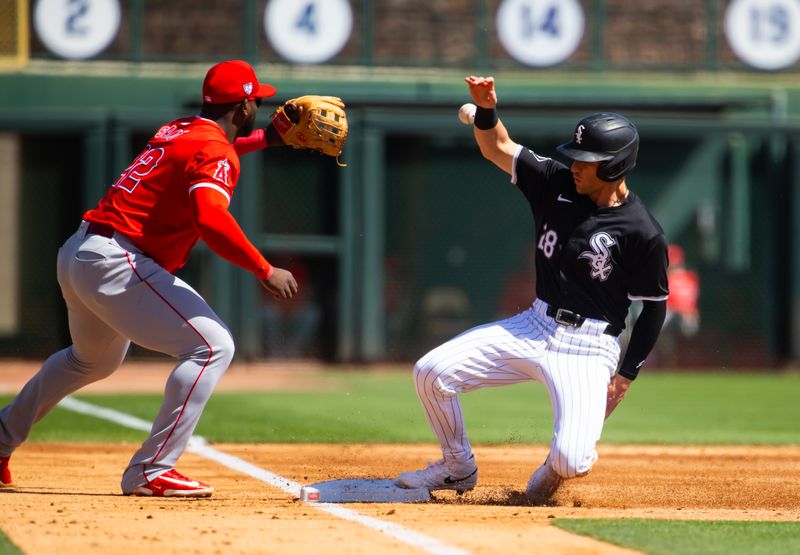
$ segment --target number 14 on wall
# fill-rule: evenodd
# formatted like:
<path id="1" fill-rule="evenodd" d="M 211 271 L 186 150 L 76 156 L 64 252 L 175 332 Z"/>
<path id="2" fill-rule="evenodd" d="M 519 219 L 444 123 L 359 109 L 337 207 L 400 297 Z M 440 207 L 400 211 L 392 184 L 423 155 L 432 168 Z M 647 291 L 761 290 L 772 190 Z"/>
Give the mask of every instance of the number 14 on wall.
<path id="1" fill-rule="evenodd" d="M 568 58 L 578 48 L 584 32 L 584 14 L 583 9 L 577 0 L 503 0 L 497 12 L 496 25 L 499 40 L 508 53 L 519 62 L 530 66 L 543 67 L 559 64 Z"/>

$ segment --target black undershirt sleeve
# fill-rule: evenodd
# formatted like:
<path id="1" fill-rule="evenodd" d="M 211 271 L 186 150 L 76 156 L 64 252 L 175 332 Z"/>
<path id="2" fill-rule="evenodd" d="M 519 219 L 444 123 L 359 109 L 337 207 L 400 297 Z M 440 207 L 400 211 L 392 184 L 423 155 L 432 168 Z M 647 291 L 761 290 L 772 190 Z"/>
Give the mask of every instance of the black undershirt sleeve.
<path id="1" fill-rule="evenodd" d="M 632 381 L 636 378 L 640 368 L 654 346 L 663 325 L 666 314 L 666 301 L 643 301 L 642 311 L 635 324 L 632 331 L 629 345 L 618 373 Z"/>

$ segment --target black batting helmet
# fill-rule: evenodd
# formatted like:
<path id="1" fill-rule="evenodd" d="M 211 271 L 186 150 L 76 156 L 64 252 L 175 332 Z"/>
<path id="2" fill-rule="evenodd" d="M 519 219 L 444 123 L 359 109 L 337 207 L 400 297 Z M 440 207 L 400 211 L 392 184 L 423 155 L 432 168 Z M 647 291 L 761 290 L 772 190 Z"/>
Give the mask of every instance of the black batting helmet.
<path id="1" fill-rule="evenodd" d="M 581 120 L 576 126 L 572 141 L 558 146 L 557 151 L 572 159 L 587 162 L 601 162 L 596 174 L 600 179 L 610 182 L 618 180 L 628 173 L 635 165 L 639 142 L 638 132 L 633 123 L 619 114 L 607 112 L 590 115 Z"/>

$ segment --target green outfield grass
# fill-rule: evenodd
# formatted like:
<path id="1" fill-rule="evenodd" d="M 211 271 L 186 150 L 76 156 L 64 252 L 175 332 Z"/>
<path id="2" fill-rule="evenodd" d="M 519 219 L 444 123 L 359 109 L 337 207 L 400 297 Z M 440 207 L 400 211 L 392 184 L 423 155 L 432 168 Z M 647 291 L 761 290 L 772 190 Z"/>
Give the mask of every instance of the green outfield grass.
<path id="1" fill-rule="evenodd" d="M 22 552 L 18 549 L 16 545 L 14 544 L 0 531 L 0 555 L 22 555 Z"/>
<path id="2" fill-rule="evenodd" d="M 604 429 L 603 443 L 691 444 L 800 444 L 800 402 L 800 375 L 765 373 L 643 373 Z M 220 392 L 213 394 L 196 432 L 215 442 L 434 442 L 411 382 L 410 371 L 403 374 L 336 370 L 325 381 L 325 391 Z M 555 519 L 554 524 L 567 530 L 652 554 L 747 554 L 800 553 L 800 523 L 638 520 Z M 468 430 L 474 443 L 548 443 L 552 432 L 551 405 L 542 385 L 529 383 L 473 392 L 462 397 Z M 57 408 L 34 428 L 30 441 L 141 441 L 146 435 L 99 419 Z M 161 395 L 77 395 L 83 400 L 152 421 L 161 403 Z M 0 555 L 20 552 L 0 533 Z M 5 405 L 12 397 L 0 395 L 0 405 Z"/>
<path id="3" fill-rule="evenodd" d="M 636 519 L 612 520 L 590 519 L 554 519 L 553 524 L 568 531 L 588 536 L 617 545 L 642 551 L 652 555 L 768 555 L 800 553 L 800 522 L 713 521 L 679 521 Z"/>
<path id="4" fill-rule="evenodd" d="M 766 373 L 644 373 L 632 386 L 626 399 L 604 427 L 603 443 L 689 444 L 800 444 L 800 402 L 800 375 Z M 217 392 L 211 398 L 196 432 L 214 442 L 433 442 L 409 374 L 335 370 L 325 382 L 332 387 L 324 391 Z M 535 382 L 506 387 L 480 390 L 462 396 L 468 430 L 473 443 L 548 443 L 553 429 L 550 403 L 544 388 Z M 31 441 L 140 441 L 145 434 L 58 408 L 34 428 Z M 77 395 L 82 399 L 152 421 L 161 401 L 161 395 Z M 3 406 L 12 398 L 3 395 L 0 402 Z"/>

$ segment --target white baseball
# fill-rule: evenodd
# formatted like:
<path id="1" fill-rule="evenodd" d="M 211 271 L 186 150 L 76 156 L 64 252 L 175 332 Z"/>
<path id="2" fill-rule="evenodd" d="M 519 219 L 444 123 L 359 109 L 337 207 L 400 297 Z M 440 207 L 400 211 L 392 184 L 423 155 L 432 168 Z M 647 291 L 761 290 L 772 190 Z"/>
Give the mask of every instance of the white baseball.
<path id="1" fill-rule="evenodd" d="M 458 113 L 459 120 L 466 125 L 472 125 L 474 121 L 476 109 L 476 105 L 471 103 L 465 103 L 459 108 Z"/>

